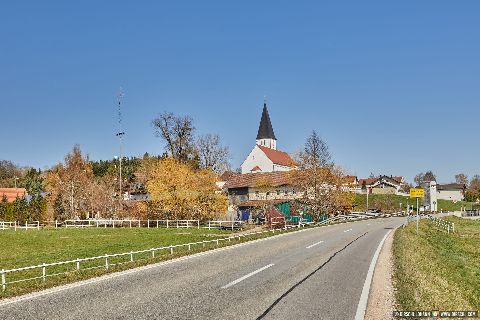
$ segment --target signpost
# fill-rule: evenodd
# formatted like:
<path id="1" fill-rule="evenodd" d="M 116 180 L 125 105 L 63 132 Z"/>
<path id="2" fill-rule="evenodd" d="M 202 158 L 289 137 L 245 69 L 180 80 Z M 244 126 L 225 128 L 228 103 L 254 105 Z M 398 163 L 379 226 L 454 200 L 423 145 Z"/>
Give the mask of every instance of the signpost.
<path id="1" fill-rule="evenodd" d="M 418 236 L 419 222 L 419 203 L 418 199 L 424 197 L 424 189 L 422 188 L 411 188 L 410 191 L 410 197 L 415 198 L 416 198 L 417 212 L 417 217 L 416 230 Z"/>

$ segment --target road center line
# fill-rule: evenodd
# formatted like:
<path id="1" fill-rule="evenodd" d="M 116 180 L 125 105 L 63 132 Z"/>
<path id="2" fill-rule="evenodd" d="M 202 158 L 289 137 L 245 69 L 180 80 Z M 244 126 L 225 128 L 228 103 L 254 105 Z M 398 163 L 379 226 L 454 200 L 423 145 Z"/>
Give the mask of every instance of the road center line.
<path id="1" fill-rule="evenodd" d="M 368 270 L 360 298 L 355 317 L 355 320 L 364 320 L 365 315 L 367 307 L 369 293 L 371 284 L 373 279 L 373 275 L 376 264 L 381 250 L 386 239 L 392 230 L 389 230 L 380 242 L 375 252 Z"/>
<path id="2" fill-rule="evenodd" d="M 353 230 L 351 229 L 347 229 L 349 230 L 344 230 L 344 234 L 345 233 Z"/>
<path id="3" fill-rule="evenodd" d="M 266 266 L 265 266 L 250 273 L 238 279 L 233 281 L 226 285 L 221 288 L 224 289 L 225 289 L 230 287 L 252 276 L 269 268 L 273 266 L 274 266 L 274 264 L 270 264 Z"/>
<path id="4" fill-rule="evenodd" d="M 306 249 L 309 249 L 315 246 L 324 242 L 325 241 L 319 241 L 319 242 L 312 244 L 306 247 Z"/>

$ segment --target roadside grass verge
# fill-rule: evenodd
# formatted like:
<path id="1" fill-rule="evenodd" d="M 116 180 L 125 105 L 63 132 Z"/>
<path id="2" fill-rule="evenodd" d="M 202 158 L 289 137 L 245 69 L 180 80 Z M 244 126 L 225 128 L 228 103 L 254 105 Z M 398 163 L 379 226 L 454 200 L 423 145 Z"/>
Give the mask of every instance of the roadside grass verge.
<path id="1" fill-rule="evenodd" d="M 55 229 L 35 231 L 12 231 L 0 232 L 0 269 L 9 269 L 77 259 L 139 250 L 225 238 L 237 234 L 231 231 L 200 229 L 147 229 L 143 228 L 133 229 L 74 229 Z M 129 255 L 120 257 L 109 258 L 109 268 L 106 270 L 104 260 L 96 260 L 81 262 L 81 270 L 77 272 L 75 264 L 47 267 L 48 275 L 67 272 L 67 273 L 47 277 L 45 282 L 42 278 L 42 268 L 12 273 L 7 274 L 7 284 L 5 292 L 0 290 L 0 299 L 16 296 L 102 275 L 172 259 L 217 248 L 268 237 L 280 232 L 272 232 L 256 234 L 238 238 L 233 238 L 229 241 L 220 241 L 218 245 L 214 242 L 192 245 L 190 250 L 186 247 L 177 247 L 172 255 L 169 250 L 156 251 L 154 258 L 149 252 L 135 254 L 133 263 Z M 8 284 L 8 282 L 35 277 L 40 277 L 38 279 Z M 294 228 L 281 233 L 298 230 Z M 84 268 L 93 268 L 88 271 Z"/>
<path id="2" fill-rule="evenodd" d="M 449 234 L 438 229 L 426 220 L 420 221 L 419 236 L 416 235 L 416 223 L 410 223 L 406 228 L 400 228 L 395 232 L 393 246 L 394 266 L 394 283 L 397 308 L 403 310 L 480 310 L 480 221 L 470 220 L 454 217 L 449 217 L 445 219 L 455 223 L 455 234 Z"/>
<path id="3" fill-rule="evenodd" d="M 407 210 L 407 203 L 416 210 L 416 199 L 400 195 L 386 194 L 369 194 L 369 207 L 380 209 L 383 211 L 390 211 Z M 438 211 L 442 210 L 445 211 L 459 211 L 463 208 L 471 209 L 474 203 L 462 201 L 455 202 L 448 200 L 439 199 L 437 207 Z M 355 210 L 360 211 L 366 210 L 366 194 L 356 194 L 354 200 Z"/>

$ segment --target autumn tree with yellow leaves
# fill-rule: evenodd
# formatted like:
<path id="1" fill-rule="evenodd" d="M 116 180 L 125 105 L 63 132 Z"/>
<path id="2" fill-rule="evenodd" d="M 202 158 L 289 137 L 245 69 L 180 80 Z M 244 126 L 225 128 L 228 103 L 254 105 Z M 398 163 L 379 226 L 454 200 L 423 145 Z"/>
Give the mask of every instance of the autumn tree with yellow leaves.
<path id="1" fill-rule="evenodd" d="M 222 215 L 226 212 L 228 204 L 228 200 L 226 195 L 218 190 L 216 185 L 217 177 L 215 173 L 210 169 L 195 169 L 191 164 L 183 162 L 172 157 L 167 157 L 156 162 L 151 172 L 151 178 L 147 183 L 147 189 L 151 196 L 152 202 L 146 205 L 150 207 L 154 206 L 156 210 L 166 218 L 175 219 L 198 219 L 203 220 L 215 218 Z"/>

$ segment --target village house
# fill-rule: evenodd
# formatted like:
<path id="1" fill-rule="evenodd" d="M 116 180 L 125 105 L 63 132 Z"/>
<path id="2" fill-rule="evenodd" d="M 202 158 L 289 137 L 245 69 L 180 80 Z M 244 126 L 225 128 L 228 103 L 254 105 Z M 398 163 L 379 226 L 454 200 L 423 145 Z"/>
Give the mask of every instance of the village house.
<path id="1" fill-rule="evenodd" d="M 449 184 L 442 184 L 444 185 L 438 184 L 436 185 L 437 197 L 437 199 L 448 200 L 456 202 L 459 201 L 464 201 L 466 187 L 464 184 L 452 183 Z"/>
<path id="2" fill-rule="evenodd" d="M 403 176 L 391 176 L 383 175 L 374 178 L 360 179 L 359 184 L 361 192 L 368 192 L 372 194 L 393 194 L 397 195 L 404 194 L 403 189 L 405 186 L 405 182 Z"/>
<path id="3" fill-rule="evenodd" d="M 21 198 L 27 196 L 27 192 L 25 188 L 0 188 L 0 201 L 1 201 L 6 197 L 8 203 L 15 201 L 17 197 Z"/>

